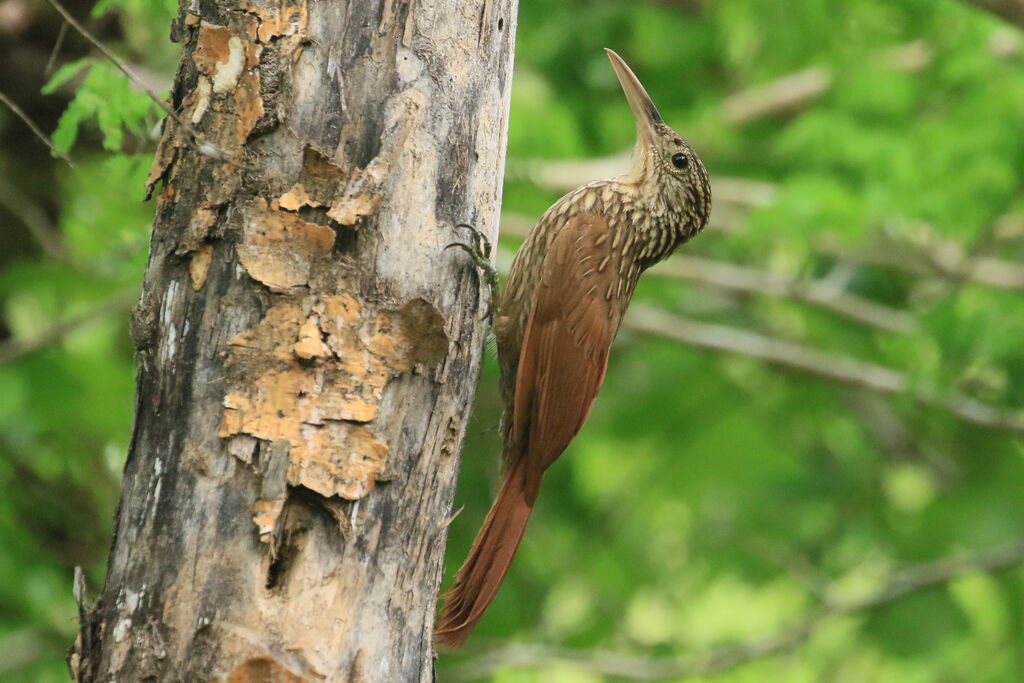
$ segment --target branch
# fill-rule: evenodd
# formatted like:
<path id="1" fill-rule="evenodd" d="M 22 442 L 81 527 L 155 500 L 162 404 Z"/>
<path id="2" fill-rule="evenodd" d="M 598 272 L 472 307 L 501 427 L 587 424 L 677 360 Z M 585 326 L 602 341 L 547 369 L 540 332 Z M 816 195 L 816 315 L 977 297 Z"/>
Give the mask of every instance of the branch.
<path id="1" fill-rule="evenodd" d="M 826 280 L 807 280 L 759 269 L 685 255 L 677 255 L 651 268 L 649 274 L 676 279 L 686 279 L 737 291 L 791 298 L 807 303 L 814 304 L 861 323 L 889 331 L 907 333 L 917 330 L 917 322 L 913 315 L 905 311 L 877 303 L 867 298 L 849 293 L 841 287 Z"/>
<path id="2" fill-rule="evenodd" d="M 967 0 L 967 2 L 993 14 L 1012 24 L 1024 29 L 1024 0 Z"/>
<path id="3" fill-rule="evenodd" d="M 66 252 L 59 232 L 51 223 L 44 210 L 24 195 L 14 186 L 7 182 L 6 177 L 0 176 L 0 205 L 22 222 L 47 256 L 56 260 L 60 260 L 66 258 Z"/>
<path id="4" fill-rule="evenodd" d="M 786 75 L 768 83 L 743 90 L 726 97 L 722 103 L 722 117 L 728 122 L 734 125 L 744 125 L 763 118 L 788 112 L 802 108 L 825 93 L 832 84 L 833 78 L 831 71 L 822 66 L 814 66 L 802 71 Z"/>
<path id="5" fill-rule="evenodd" d="M 725 98 L 722 103 L 722 116 L 726 121 L 735 125 L 745 125 L 761 119 L 791 112 L 800 109 L 826 93 L 833 83 L 834 76 L 831 70 L 819 65 L 786 75 L 762 85 L 755 86 L 735 93 Z M 918 71 L 929 63 L 934 55 L 931 48 L 921 40 L 904 45 L 894 46 L 877 54 L 877 61 L 889 68 L 907 72 Z"/>
<path id="6" fill-rule="evenodd" d="M 0 675 L 13 674 L 19 669 L 50 654 L 57 650 L 53 645 L 52 641 L 46 638 L 43 633 L 31 628 L 24 628 L 0 636 Z"/>
<path id="7" fill-rule="evenodd" d="M 913 244 L 891 240 L 856 254 L 851 254 L 832 241 L 826 239 L 816 248 L 819 253 L 848 261 L 869 265 L 888 267 L 915 275 L 938 277 L 953 283 L 969 282 L 1001 289 L 1019 290 L 1024 289 L 1024 266 L 1018 263 L 985 256 L 971 256 L 947 243 L 943 245 Z"/>
<path id="8" fill-rule="evenodd" d="M 62 48 L 67 34 L 68 22 L 62 22 L 59 32 L 44 69 L 44 75 L 49 77 L 53 74 L 56 64 L 57 59 Z"/>
<path id="9" fill-rule="evenodd" d="M 733 327 L 696 321 L 648 307 L 635 307 L 623 323 L 629 329 L 670 339 L 703 348 L 753 357 L 760 360 L 855 386 L 889 394 L 903 393 L 909 388 L 906 377 L 899 371 L 869 362 L 816 350 L 793 342 Z"/>
<path id="10" fill-rule="evenodd" d="M 620 677 L 632 680 L 661 680 L 713 675 L 760 659 L 790 650 L 808 639 L 827 620 L 875 609 L 892 603 L 908 595 L 946 583 L 963 575 L 978 572 L 996 572 L 1024 563 L 1024 538 L 1013 545 L 981 551 L 971 555 L 941 560 L 916 566 L 894 574 L 880 590 L 858 598 L 826 600 L 824 604 L 795 625 L 766 637 L 754 639 L 743 644 L 717 647 L 702 655 L 692 655 L 683 660 L 667 657 L 657 658 L 606 652 L 590 652 L 526 645 L 511 646 L 488 652 L 469 661 L 455 670 L 453 680 L 472 681 L 488 676 L 500 667 L 513 666 L 536 668 L 562 665 L 595 674 Z"/>
<path id="11" fill-rule="evenodd" d="M 624 325 L 630 329 L 703 348 L 753 357 L 768 363 L 854 386 L 888 394 L 907 394 L 922 404 L 944 408 L 963 420 L 984 427 L 1024 434 L 1024 418 L 1019 411 L 1006 410 L 960 394 L 944 397 L 926 389 L 912 387 L 905 373 L 888 367 L 807 347 L 790 341 L 728 326 L 699 322 L 650 308 L 637 307 L 627 316 Z"/>
<path id="12" fill-rule="evenodd" d="M 69 156 L 59 150 L 50 139 L 32 120 L 16 103 L 11 100 L 4 94 L 0 91 L 0 102 L 8 106 L 14 114 L 24 122 L 38 139 L 42 141 L 53 153 L 61 158 L 70 166 L 75 167 Z"/>
<path id="13" fill-rule="evenodd" d="M 138 298 L 138 290 L 132 289 L 119 291 L 94 307 L 59 321 L 48 328 L 26 339 L 9 339 L 0 343 L 0 364 L 15 360 L 28 354 L 60 341 L 81 328 L 101 321 L 113 315 L 129 310 Z"/>

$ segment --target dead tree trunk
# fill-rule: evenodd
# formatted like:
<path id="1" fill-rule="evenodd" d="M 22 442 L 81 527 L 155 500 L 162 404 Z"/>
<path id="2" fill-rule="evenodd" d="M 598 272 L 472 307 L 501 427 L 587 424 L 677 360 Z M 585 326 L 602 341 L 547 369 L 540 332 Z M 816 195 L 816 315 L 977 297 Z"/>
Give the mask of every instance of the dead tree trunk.
<path id="1" fill-rule="evenodd" d="M 105 585 L 95 609 L 83 608 L 81 633 L 69 661 L 78 680 L 291 680 L 408 681 L 432 679 L 434 610 L 459 455 L 475 392 L 483 345 L 486 295 L 466 254 L 443 248 L 456 239 L 455 223 L 471 223 L 496 238 L 517 0 L 362 1 L 226 0 L 184 6 L 171 34 L 185 46 L 172 95 L 181 122 L 167 121 L 148 189 L 161 185 L 143 294 L 132 321 L 140 358 L 134 427 Z"/>

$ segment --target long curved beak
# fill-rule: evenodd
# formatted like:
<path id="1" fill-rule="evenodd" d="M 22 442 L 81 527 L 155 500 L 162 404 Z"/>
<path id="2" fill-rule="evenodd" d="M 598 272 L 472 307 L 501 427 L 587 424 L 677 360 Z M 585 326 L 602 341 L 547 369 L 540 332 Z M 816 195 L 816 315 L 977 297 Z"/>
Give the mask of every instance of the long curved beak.
<path id="1" fill-rule="evenodd" d="M 645 89 L 633 72 L 620 56 L 611 49 L 605 48 L 616 74 L 626 96 L 637 123 L 638 137 L 646 137 L 651 140 L 655 139 L 655 127 L 660 124 L 664 124 L 662 117 Z"/>

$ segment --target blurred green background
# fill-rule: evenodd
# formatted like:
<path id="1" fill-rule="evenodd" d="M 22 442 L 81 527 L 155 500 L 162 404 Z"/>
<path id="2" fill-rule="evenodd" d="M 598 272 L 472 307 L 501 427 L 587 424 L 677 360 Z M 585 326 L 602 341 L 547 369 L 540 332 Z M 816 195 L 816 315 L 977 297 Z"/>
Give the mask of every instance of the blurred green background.
<path id="1" fill-rule="evenodd" d="M 521 0 L 500 258 L 506 263 L 522 233 L 564 190 L 625 168 L 634 133 L 631 115 L 601 47 L 613 47 L 631 64 L 670 123 L 697 147 L 712 175 L 716 204 L 709 229 L 641 283 L 593 416 L 564 457 L 549 471 L 533 521 L 503 589 L 465 650 L 438 660 L 438 680 L 548 681 L 659 680 L 774 681 L 1024 681 L 1024 203 L 1024 31 L 961 0 L 692 0 L 636 2 Z M 67 680 L 62 656 L 76 634 L 71 568 L 83 565 L 93 590 L 100 585 L 131 423 L 134 363 L 126 325 L 145 264 L 152 205 L 142 202 L 142 187 L 155 146 L 156 108 L 72 32 L 51 60 L 62 21 L 43 1 L 0 0 L 0 92 L 19 104 L 75 162 L 56 160 L 7 107 L 0 104 L 0 584 L 0 680 Z M 163 94 L 172 80 L 179 49 L 165 38 L 176 6 L 168 0 L 105 0 L 68 6 Z M 497 363 L 489 356 L 464 457 L 446 565 L 446 581 L 461 562 L 498 486 Z"/>

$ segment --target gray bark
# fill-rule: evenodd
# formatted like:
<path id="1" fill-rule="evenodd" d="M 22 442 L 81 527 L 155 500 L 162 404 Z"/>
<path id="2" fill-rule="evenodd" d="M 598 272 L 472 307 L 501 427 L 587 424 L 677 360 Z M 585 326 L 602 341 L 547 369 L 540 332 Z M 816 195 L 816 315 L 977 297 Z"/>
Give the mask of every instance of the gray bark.
<path id="1" fill-rule="evenodd" d="M 467 255 L 444 247 L 458 236 L 453 225 L 469 222 L 496 239 L 517 0 L 366 1 L 229 0 L 183 7 L 171 35 L 184 45 L 172 101 L 185 125 L 167 120 L 148 189 L 160 188 L 144 292 L 132 319 L 139 360 L 135 423 L 104 588 L 94 609 L 82 606 L 82 629 L 69 661 L 77 680 L 298 680 L 401 681 L 432 680 L 434 612 L 457 468 L 484 347 L 486 294 Z"/>

